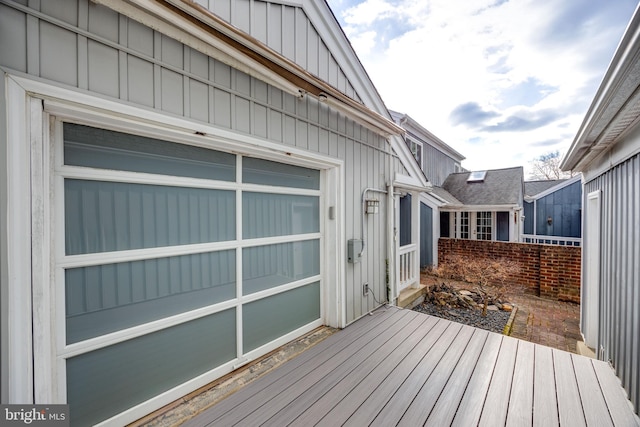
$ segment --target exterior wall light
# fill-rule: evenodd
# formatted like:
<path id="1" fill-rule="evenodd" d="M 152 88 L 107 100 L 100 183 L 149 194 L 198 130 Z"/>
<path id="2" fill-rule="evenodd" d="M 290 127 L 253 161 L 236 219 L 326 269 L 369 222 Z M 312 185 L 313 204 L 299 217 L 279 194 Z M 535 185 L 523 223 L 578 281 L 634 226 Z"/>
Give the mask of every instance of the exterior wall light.
<path id="1" fill-rule="evenodd" d="M 551 225 L 553 221 L 552 217 L 550 216 L 548 216 L 547 221 L 548 225 Z"/>
<path id="2" fill-rule="evenodd" d="M 379 200 L 375 199 L 367 199 L 366 202 L 366 213 L 369 214 L 377 214 L 379 211 Z"/>

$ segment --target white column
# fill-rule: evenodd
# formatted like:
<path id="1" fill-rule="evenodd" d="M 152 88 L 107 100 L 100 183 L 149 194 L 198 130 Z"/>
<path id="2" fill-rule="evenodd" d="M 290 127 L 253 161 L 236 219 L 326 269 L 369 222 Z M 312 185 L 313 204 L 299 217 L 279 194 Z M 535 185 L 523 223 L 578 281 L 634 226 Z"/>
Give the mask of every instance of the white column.
<path id="1" fill-rule="evenodd" d="M 414 288 L 418 288 L 420 283 L 420 192 L 411 192 L 411 242 L 416 245 L 416 250 L 414 255 L 412 277 L 416 278 L 415 282 L 410 286 Z"/>

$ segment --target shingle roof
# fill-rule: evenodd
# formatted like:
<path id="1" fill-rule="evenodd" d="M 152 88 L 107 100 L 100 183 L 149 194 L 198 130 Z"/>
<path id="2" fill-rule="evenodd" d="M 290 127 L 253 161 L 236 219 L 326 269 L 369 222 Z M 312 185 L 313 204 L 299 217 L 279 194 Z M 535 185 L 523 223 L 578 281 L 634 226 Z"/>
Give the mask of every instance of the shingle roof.
<path id="1" fill-rule="evenodd" d="M 449 175 L 443 184 L 443 188 L 461 202 L 466 205 L 521 205 L 523 198 L 523 184 L 524 180 L 523 167 L 517 167 L 513 168 L 501 169 L 487 171 L 485 178 L 482 182 L 466 182 L 471 172 L 454 173 Z"/>
<path id="2" fill-rule="evenodd" d="M 449 204 L 456 205 L 461 205 L 464 204 L 457 199 L 451 194 L 443 188 L 437 186 L 433 186 L 431 191 L 434 195 L 443 200 Z"/>
<path id="3" fill-rule="evenodd" d="M 532 197 L 549 189 L 567 180 L 565 179 L 560 179 L 558 180 L 549 180 L 527 181 L 524 182 L 524 188 L 525 196 L 529 196 Z"/>

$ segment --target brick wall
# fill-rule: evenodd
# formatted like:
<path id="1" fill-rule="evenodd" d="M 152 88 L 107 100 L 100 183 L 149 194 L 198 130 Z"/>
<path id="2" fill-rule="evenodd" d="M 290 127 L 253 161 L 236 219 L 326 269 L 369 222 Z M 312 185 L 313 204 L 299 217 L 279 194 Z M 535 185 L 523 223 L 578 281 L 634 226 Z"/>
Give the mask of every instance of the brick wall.
<path id="1" fill-rule="evenodd" d="M 508 258 L 518 262 L 521 267 L 520 274 L 513 278 L 514 284 L 523 286 L 527 292 L 532 293 L 541 297 L 580 303 L 581 257 L 581 247 L 575 247 L 522 243 L 487 241 L 441 238 L 438 242 L 438 262 L 440 263 L 450 255 L 495 258 Z"/>

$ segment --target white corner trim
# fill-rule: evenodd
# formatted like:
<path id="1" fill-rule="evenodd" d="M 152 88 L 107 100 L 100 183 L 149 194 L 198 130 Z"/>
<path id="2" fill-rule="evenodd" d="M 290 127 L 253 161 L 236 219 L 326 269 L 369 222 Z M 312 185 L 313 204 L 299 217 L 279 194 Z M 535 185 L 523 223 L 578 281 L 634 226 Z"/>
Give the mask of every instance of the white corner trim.
<path id="1" fill-rule="evenodd" d="M 6 86 L 7 118 L 7 162 L 6 166 L 7 188 L 7 219 L 8 273 L 8 348 L 6 352 L 8 358 L 9 378 L 3 378 L 8 384 L 9 395 L 5 403 L 33 403 L 34 388 L 33 375 L 32 317 L 31 226 L 31 185 L 30 124 L 28 118 L 29 107 L 25 90 L 18 84 L 7 76 L 3 82 Z"/>

